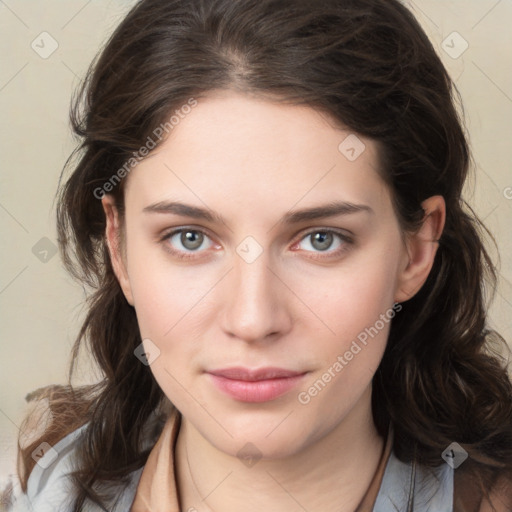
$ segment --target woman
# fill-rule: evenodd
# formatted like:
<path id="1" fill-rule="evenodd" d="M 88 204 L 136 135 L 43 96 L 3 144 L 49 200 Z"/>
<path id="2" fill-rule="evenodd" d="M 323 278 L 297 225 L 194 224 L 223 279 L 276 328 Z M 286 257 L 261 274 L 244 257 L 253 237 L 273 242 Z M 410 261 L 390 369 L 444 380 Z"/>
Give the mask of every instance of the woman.
<path id="1" fill-rule="evenodd" d="M 20 452 L 20 476 L 26 496 L 17 502 L 34 510 L 197 511 L 335 511 L 510 511 L 512 507 L 512 387 L 505 363 L 491 343 L 504 341 L 487 330 L 483 288 L 486 276 L 492 284 L 496 273 L 481 240 L 482 226 L 461 198 L 470 156 L 455 106 L 453 84 L 423 31 L 408 10 L 395 0 L 142 0 L 132 9 L 93 64 L 73 110 L 73 127 L 83 140 L 75 166 L 62 187 L 58 209 L 59 239 L 66 267 L 82 282 L 92 286 L 90 308 L 73 353 L 87 342 L 105 377 L 98 385 L 79 389 L 54 387 L 36 395 L 49 400 L 49 419 L 45 432 Z"/>

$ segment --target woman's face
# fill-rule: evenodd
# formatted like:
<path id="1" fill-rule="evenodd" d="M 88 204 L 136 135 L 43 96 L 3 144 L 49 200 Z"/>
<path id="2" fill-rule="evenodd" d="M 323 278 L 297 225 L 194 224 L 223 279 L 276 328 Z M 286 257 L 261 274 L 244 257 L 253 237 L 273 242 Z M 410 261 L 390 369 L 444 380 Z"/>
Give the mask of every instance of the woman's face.
<path id="1" fill-rule="evenodd" d="M 416 284 L 410 275 L 408 251 L 403 243 L 387 187 L 377 172 L 379 163 L 375 143 L 342 130 L 310 107 L 285 106 L 232 92 L 218 92 L 203 99 L 174 127 L 169 138 L 131 172 L 126 184 L 124 230 L 125 257 L 117 272 L 128 300 L 134 305 L 151 370 L 163 391 L 201 435 L 224 452 L 234 454 L 249 441 L 268 458 L 299 452 L 352 418 L 369 418 L 371 381 L 385 349 L 395 301 L 405 300 Z"/>

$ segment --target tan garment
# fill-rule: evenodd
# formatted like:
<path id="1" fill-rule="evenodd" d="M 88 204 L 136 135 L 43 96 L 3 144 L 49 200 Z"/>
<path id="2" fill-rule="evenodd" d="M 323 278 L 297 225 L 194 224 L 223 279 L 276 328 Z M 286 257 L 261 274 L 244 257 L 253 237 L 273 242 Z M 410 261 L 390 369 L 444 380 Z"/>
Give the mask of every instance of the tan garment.
<path id="1" fill-rule="evenodd" d="M 468 467 L 471 463 L 470 459 L 460 467 L 460 470 L 455 471 L 454 478 L 454 512 L 512 512 L 512 480 L 504 477 L 496 482 L 489 494 L 493 505 L 483 496 L 479 489 L 478 483 L 472 476 L 468 474 Z"/>
<path id="2" fill-rule="evenodd" d="M 156 444 L 153 448 L 144 467 L 130 512 L 180 512 L 179 498 L 175 473 L 176 468 L 174 459 L 175 447 L 181 421 L 181 414 L 175 409 L 169 417 Z M 392 447 L 392 434 L 390 430 L 378 466 L 371 483 L 364 497 L 355 512 L 371 512 L 377 497 L 385 469 Z"/>
<path id="3" fill-rule="evenodd" d="M 177 484 L 175 476 L 175 462 L 174 458 L 175 446 L 181 421 L 181 414 L 175 408 L 171 413 L 156 444 L 151 451 L 141 476 L 130 512 L 180 512 Z"/>

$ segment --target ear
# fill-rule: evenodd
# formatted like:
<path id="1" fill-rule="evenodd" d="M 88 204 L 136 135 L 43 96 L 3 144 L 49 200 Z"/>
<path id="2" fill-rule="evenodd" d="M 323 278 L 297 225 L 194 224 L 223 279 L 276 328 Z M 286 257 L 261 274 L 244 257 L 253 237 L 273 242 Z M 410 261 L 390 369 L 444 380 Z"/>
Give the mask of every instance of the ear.
<path id="1" fill-rule="evenodd" d="M 395 302 L 403 302 L 413 297 L 421 288 L 427 279 L 433 265 L 435 256 L 438 248 L 438 241 L 443 231 L 446 218 L 446 208 L 443 196 L 433 196 L 423 201 L 421 205 L 425 213 L 420 229 L 415 233 L 406 235 L 407 239 L 406 245 L 407 251 L 407 256 L 399 275 L 395 297 Z"/>
<path id="2" fill-rule="evenodd" d="M 120 216 L 112 195 L 106 195 L 101 199 L 106 218 L 106 229 L 105 233 L 107 245 L 109 250 L 112 266 L 115 274 L 126 298 L 129 304 L 133 306 L 134 304 L 132 292 L 127 270 L 121 242 L 122 238 Z"/>

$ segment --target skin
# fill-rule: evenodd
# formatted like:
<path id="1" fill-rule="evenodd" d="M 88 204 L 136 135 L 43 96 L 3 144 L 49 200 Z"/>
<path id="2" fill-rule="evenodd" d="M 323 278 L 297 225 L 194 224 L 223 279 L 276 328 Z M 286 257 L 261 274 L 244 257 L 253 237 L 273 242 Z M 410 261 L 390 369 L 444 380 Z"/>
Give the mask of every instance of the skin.
<path id="1" fill-rule="evenodd" d="M 299 403 L 297 393 L 308 389 L 350 348 L 352 341 L 398 302 L 406 301 L 420 289 L 430 272 L 445 219 L 445 202 L 439 195 L 424 201 L 425 218 L 421 230 L 404 238 L 391 203 L 391 194 L 378 173 L 379 157 L 376 143 L 361 136 L 366 148 L 355 161 L 349 161 L 337 148 L 351 132 L 310 107 L 284 105 L 232 91 L 214 91 L 206 97 L 175 127 L 167 140 L 129 174 L 125 191 L 126 216 L 120 218 L 111 195 L 102 199 L 107 221 L 106 235 L 114 268 L 127 300 L 135 307 L 143 340 L 149 338 L 161 352 L 150 368 L 162 389 L 183 415 L 175 453 L 182 510 L 249 511 L 317 511 L 354 510 L 369 486 L 382 452 L 383 440 L 376 431 L 371 414 L 371 380 L 382 358 L 389 331 L 388 322 L 308 404 Z M 205 371 L 232 366 L 259 367 L 272 366 L 308 372 L 294 390 L 270 402 L 244 403 L 220 392 Z M 334 201 L 343 201 L 366 206 L 371 209 L 287 225 L 279 221 L 288 213 Z M 179 201 L 221 214 L 224 223 L 143 209 L 167 201 Z M 185 227 L 206 231 L 204 242 L 195 252 L 180 244 L 180 234 L 163 240 L 170 230 Z M 323 251 L 313 242 L 310 230 L 333 229 L 350 238 L 348 242 L 334 235 L 332 245 Z M 248 235 L 255 239 L 263 252 L 250 264 L 235 251 Z M 237 458 L 237 452 L 250 441 L 263 458 L 248 468 Z M 182 260 L 169 249 L 193 256 Z"/>

